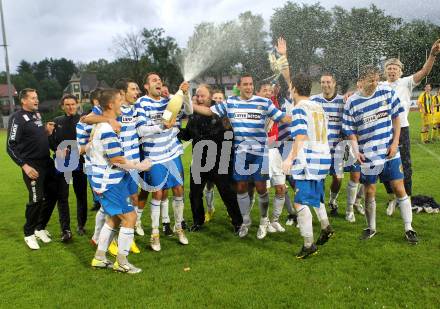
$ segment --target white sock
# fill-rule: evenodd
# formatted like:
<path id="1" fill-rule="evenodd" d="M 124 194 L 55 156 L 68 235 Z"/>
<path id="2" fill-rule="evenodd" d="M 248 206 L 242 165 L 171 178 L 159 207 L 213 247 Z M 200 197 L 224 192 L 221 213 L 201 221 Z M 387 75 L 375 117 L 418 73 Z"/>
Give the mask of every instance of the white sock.
<path id="1" fill-rule="evenodd" d="M 319 208 L 313 207 L 314 210 L 321 225 L 321 229 L 325 229 L 328 227 L 329 223 L 328 217 L 326 212 L 325 205 L 322 203 L 321 203 Z"/>
<path id="2" fill-rule="evenodd" d="M 106 219 L 104 211 L 102 207 L 101 207 L 96 214 L 95 219 L 95 228 L 94 233 L 92 237 L 92 241 L 93 239 L 97 244 L 99 239 L 101 230 L 104 224 Z"/>
<path id="3" fill-rule="evenodd" d="M 264 218 L 268 216 L 269 201 L 269 197 L 267 192 L 263 193 L 265 194 L 259 194 L 259 203 L 260 213 L 260 217 Z"/>
<path id="4" fill-rule="evenodd" d="M 98 243 L 98 248 L 96 248 L 100 251 L 106 252 L 107 251 L 111 241 L 112 241 L 113 237 L 116 232 L 116 230 L 112 228 L 106 223 L 105 223 L 102 228 L 100 232 Z"/>
<path id="5" fill-rule="evenodd" d="M 285 203 L 285 197 L 284 195 L 282 196 L 275 195 L 274 201 L 273 204 L 273 211 L 272 215 L 273 217 L 273 221 L 276 222 L 278 221 L 280 216 L 282 212 L 283 207 Z"/>
<path id="6" fill-rule="evenodd" d="M 133 228 L 121 227 L 119 232 L 118 241 L 118 255 L 122 255 L 127 256 L 129 253 L 131 244 L 132 244 L 134 237 L 134 230 Z"/>
<path id="7" fill-rule="evenodd" d="M 346 213 L 353 212 L 353 206 L 355 202 L 357 193 L 358 185 L 358 183 L 356 183 L 350 180 L 347 187 L 347 204 Z"/>
<path id="8" fill-rule="evenodd" d="M 160 209 L 161 201 L 159 200 L 153 199 L 152 198 L 150 202 L 151 212 L 152 232 L 152 234 L 158 234 L 159 232 L 160 211 Z"/>
<path id="9" fill-rule="evenodd" d="M 248 193 L 246 192 L 247 193 L 237 194 L 237 200 L 240 210 L 241 214 L 243 218 L 243 224 L 248 224 L 251 222 L 250 217 L 250 198 Z"/>
<path id="10" fill-rule="evenodd" d="M 204 193 L 207 206 L 208 209 L 210 209 L 214 208 L 214 203 L 213 205 L 214 197 L 214 191 L 213 189 L 209 190 L 205 188 Z"/>
<path id="11" fill-rule="evenodd" d="M 288 213 L 288 214 L 292 215 L 296 213 L 293 208 L 292 203 L 290 197 L 288 193 L 288 191 L 286 191 L 285 196 L 285 201 L 284 206 L 285 206 Z"/>
<path id="12" fill-rule="evenodd" d="M 366 200 L 365 211 L 365 215 L 368 227 L 369 228 L 375 231 L 376 229 L 376 203 L 375 199 L 371 199 L 373 200 Z"/>
<path id="13" fill-rule="evenodd" d="M 335 193 L 330 190 L 330 194 L 329 201 L 330 204 L 336 204 L 334 203 L 338 200 L 337 199 L 339 192 L 337 192 Z"/>
<path id="14" fill-rule="evenodd" d="M 358 186 L 358 191 L 356 197 L 355 205 L 360 205 L 362 199 L 364 195 L 365 190 L 363 189 L 365 188 L 364 185 L 360 184 Z"/>
<path id="15" fill-rule="evenodd" d="M 184 204 L 183 197 L 181 197 L 175 196 L 174 198 L 173 196 L 173 200 L 172 204 L 174 212 L 175 224 L 176 229 L 180 229 L 181 228 L 181 224 L 183 220 L 183 216 Z"/>
<path id="16" fill-rule="evenodd" d="M 304 246 L 308 248 L 312 245 L 314 241 L 313 234 L 312 215 L 308 206 L 302 205 L 297 209 L 298 221 L 299 226 L 301 235 L 304 239 Z"/>
<path id="17" fill-rule="evenodd" d="M 170 223 L 169 210 L 169 202 L 168 198 L 166 199 L 161 201 L 160 205 L 161 209 L 162 224 L 163 223 Z"/>
<path id="18" fill-rule="evenodd" d="M 247 193 L 249 194 L 250 204 L 250 210 L 252 209 L 255 203 L 255 190 L 251 191 L 251 194 Z"/>
<path id="19" fill-rule="evenodd" d="M 137 221 L 137 222 L 141 222 L 141 220 L 143 212 L 144 209 L 142 208 L 136 207 Z"/>
<path id="20" fill-rule="evenodd" d="M 412 210 L 410 198 L 406 195 L 406 196 L 397 199 L 398 204 L 400 208 L 401 217 L 402 217 L 404 224 L 405 231 L 412 230 Z"/>

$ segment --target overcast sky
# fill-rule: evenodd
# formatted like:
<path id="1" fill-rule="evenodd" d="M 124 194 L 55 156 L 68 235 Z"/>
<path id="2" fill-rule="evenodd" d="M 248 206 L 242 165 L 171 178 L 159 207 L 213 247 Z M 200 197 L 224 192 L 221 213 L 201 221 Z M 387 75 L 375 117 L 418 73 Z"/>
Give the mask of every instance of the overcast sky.
<path id="1" fill-rule="evenodd" d="M 264 17 L 267 23 L 275 8 L 279 8 L 286 4 L 285 0 L 128 0 L 77 0 L 73 1 L 53 0 L 2 0 L 5 18 L 11 70 L 15 71 L 16 67 L 21 60 L 38 61 L 48 57 L 59 58 L 63 57 L 77 61 L 86 62 L 100 58 L 113 59 L 114 55 L 111 49 L 113 39 L 116 35 L 145 28 L 161 27 L 165 29 L 167 35 L 176 38 L 180 46 L 184 47 L 195 25 L 203 21 L 220 22 L 236 18 L 240 13 L 249 10 Z M 355 7 L 365 7 L 372 3 L 383 9 L 389 14 L 407 19 L 427 19 L 440 25 L 440 6 L 437 0 L 396 0 L 392 1 L 376 0 L 321 0 L 320 4 L 329 9 L 337 5 L 347 8 Z M 0 71 L 5 70 L 4 53 L 2 49 L 0 64 Z M 304 3 L 311 4 L 318 1 L 304 0 Z"/>

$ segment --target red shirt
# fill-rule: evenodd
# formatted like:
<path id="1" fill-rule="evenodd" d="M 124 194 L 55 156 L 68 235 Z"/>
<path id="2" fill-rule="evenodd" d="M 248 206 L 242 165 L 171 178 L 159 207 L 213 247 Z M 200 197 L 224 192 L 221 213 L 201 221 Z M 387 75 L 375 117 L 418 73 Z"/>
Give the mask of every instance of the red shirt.
<path id="1" fill-rule="evenodd" d="M 276 123 L 274 123 L 271 129 L 268 133 L 269 141 L 277 141 L 278 139 L 278 124 Z M 272 97 L 271 99 L 275 106 L 276 107 L 279 109 L 279 104 L 277 98 L 278 97 Z"/>

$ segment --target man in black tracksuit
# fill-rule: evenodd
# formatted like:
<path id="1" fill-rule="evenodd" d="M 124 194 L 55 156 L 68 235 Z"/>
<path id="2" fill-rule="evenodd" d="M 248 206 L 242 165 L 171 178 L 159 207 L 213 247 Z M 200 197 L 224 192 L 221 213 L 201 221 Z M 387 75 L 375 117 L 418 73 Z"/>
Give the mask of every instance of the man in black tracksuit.
<path id="1" fill-rule="evenodd" d="M 189 118 L 186 128 L 181 130 L 178 137 L 183 140 L 188 140 L 192 139 L 193 151 L 193 163 L 191 168 L 190 187 L 190 199 L 193 218 L 193 225 L 190 230 L 198 232 L 204 223 L 205 217 L 205 213 L 203 205 L 203 190 L 208 180 L 215 184 L 231 218 L 232 223 L 236 232 L 242 224 L 242 218 L 236 198 L 236 193 L 233 188 L 232 184 L 230 158 L 232 151 L 226 152 L 228 154 L 227 163 L 226 172 L 219 170 L 225 167 L 219 166 L 222 150 L 222 145 L 228 145 L 232 150 L 232 143 L 223 143 L 225 140 L 225 133 L 230 136 L 229 141 L 232 141 L 232 131 L 226 131 L 220 118 L 216 117 L 208 117 L 196 114 L 192 114 Z M 203 148 L 202 153 L 197 153 L 194 151 L 200 151 L 196 145 L 199 141 L 210 141 L 215 143 L 217 147 L 215 158 L 211 157 L 207 160 L 215 160 L 214 166 L 209 172 L 200 172 L 200 181 L 194 180 L 194 163 L 202 167 L 206 165 L 208 154 L 206 147 Z M 196 104 L 202 104 L 208 106 L 215 103 L 211 98 L 211 88 L 207 85 L 200 85 L 196 92 L 197 100 Z M 197 162 L 199 157 L 201 162 Z"/>
<path id="2" fill-rule="evenodd" d="M 81 116 L 77 113 L 78 105 L 77 98 L 72 95 L 65 95 L 61 100 L 61 106 L 65 113 L 65 115 L 54 118 L 55 128 L 53 132 L 49 137 L 50 148 L 56 153 L 57 172 L 56 173 L 58 189 L 57 191 L 59 215 L 62 232 L 61 240 L 66 241 L 70 240 L 72 236 L 70 230 L 70 218 L 68 196 L 69 198 L 69 184 L 65 176 L 69 173 L 64 173 L 65 169 L 58 167 L 61 162 L 65 167 L 69 166 L 68 170 L 72 171 L 73 187 L 76 197 L 78 226 L 77 231 L 80 236 L 84 235 L 85 231 L 84 227 L 87 219 L 87 178 L 83 171 L 83 157 L 79 155 L 76 144 L 76 126 Z M 64 146 L 59 144 L 68 140 L 73 145 Z"/>
<path id="3" fill-rule="evenodd" d="M 41 117 L 38 111 L 38 96 L 36 90 L 28 88 L 24 88 L 20 93 L 19 98 L 23 108 L 11 115 L 8 126 L 7 145 L 7 151 L 9 155 L 16 164 L 22 168 L 23 176 L 24 181 L 29 193 L 29 201 L 26 206 L 26 210 L 25 214 L 26 220 L 24 227 L 25 242 L 30 248 L 35 250 L 39 249 L 37 238 L 46 243 L 51 242 L 50 235 L 45 228 L 49 220 L 56 202 L 56 198 L 52 195 L 54 182 L 54 164 L 50 156 L 48 136 L 53 130 L 53 123 L 49 123 L 44 127 Z"/>

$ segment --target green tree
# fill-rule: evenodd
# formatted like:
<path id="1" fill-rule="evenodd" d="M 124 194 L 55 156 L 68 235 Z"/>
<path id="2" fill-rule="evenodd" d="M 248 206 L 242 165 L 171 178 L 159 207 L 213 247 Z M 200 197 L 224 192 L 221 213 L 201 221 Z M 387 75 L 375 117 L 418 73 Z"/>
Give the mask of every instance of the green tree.
<path id="1" fill-rule="evenodd" d="M 395 50 L 389 52 L 388 57 L 398 57 L 404 64 L 404 75 L 412 74 L 421 69 L 426 59 L 426 55 L 429 54 L 432 45 L 440 36 L 440 26 L 427 21 L 417 20 L 405 24 L 399 29 L 398 36 L 395 41 Z M 440 84 L 440 64 L 438 59 L 431 72 L 430 77 L 429 75 L 427 80 L 436 84 Z"/>
<path id="2" fill-rule="evenodd" d="M 247 72 L 253 76 L 256 82 L 260 81 L 271 76 L 272 74 L 268 60 L 268 52 L 270 48 L 268 41 L 268 34 L 264 29 L 264 20 L 261 15 L 254 15 L 249 11 L 239 14 L 238 21 L 238 32 L 240 47 L 239 62 L 241 63 L 243 71 Z"/>
<path id="3" fill-rule="evenodd" d="M 146 48 L 145 58 L 144 61 L 149 64 L 147 67 L 147 71 L 152 71 L 157 72 L 165 83 L 167 83 L 172 91 L 176 91 L 183 79 L 183 78 L 178 65 L 178 60 L 181 52 L 175 39 L 169 36 L 164 36 L 164 30 L 160 28 L 148 29 L 144 28 L 142 32 L 143 37 L 142 41 Z"/>
<path id="4" fill-rule="evenodd" d="M 50 72 L 50 76 L 58 82 L 62 89 L 63 89 L 67 86 L 70 79 L 72 75 L 78 71 L 73 61 L 71 60 L 67 60 L 66 58 L 62 58 L 60 59 L 50 59 L 50 65 L 49 63 Z"/>
<path id="5" fill-rule="evenodd" d="M 270 20 L 270 28 L 272 32 L 272 38 L 274 43 L 279 37 L 283 37 L 287 41 L 288 59 L 294 72 L 293 73 L 300 71 L 309 73 L 311 65 L 319 62 L 318 57 L 318 53 L 330 39 L 329 35 L 332 22 L 331 13 L 327 11 L 318 3 L 311 5 L 302 4 L 301 6 L 295 3 L 289 1 L 281 8 L 277 8 L 272 16 Z"/>
<path id="6" fill-rule="evenodd" d="M 332 24 L 328 36 L 323 45 L 323 50 L 322 65 L 323 69 L 333 72 L 336 76 L 343 92 L 345 92 L 350 84 L 354 83 L 358 76 L 359 68 L 367 64 L 379 65 L 384 58 L 396 49 L 395 39 L 398 34 L 398 30 L 402 22 L 401 18 L 396 18 L 386 14 L 372 4 L 369 8 L 353 8 L 349 11 L 339 7 L 332 8 Z"/>

